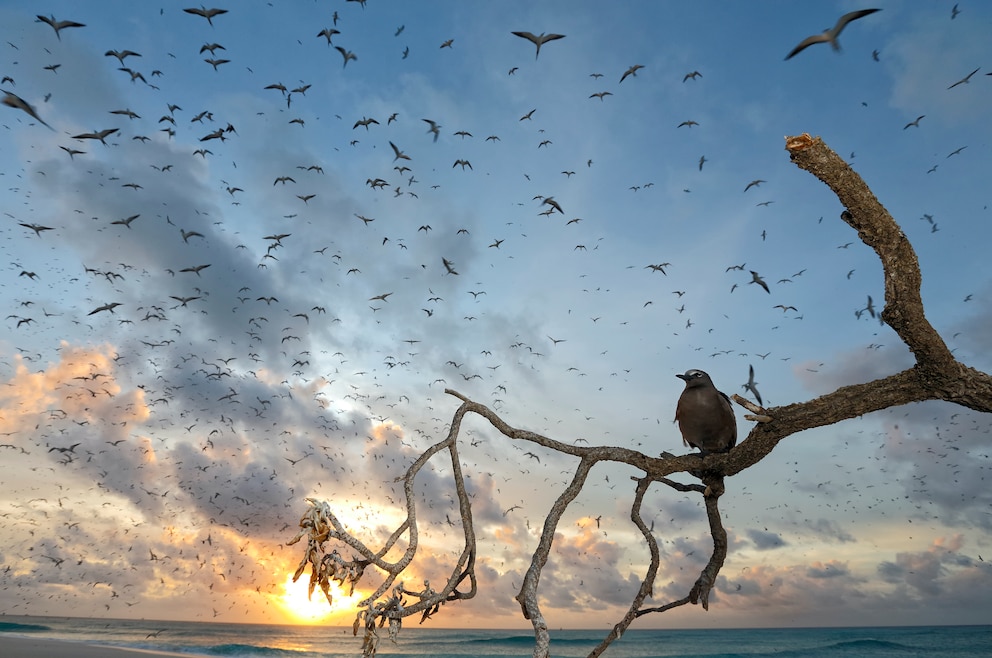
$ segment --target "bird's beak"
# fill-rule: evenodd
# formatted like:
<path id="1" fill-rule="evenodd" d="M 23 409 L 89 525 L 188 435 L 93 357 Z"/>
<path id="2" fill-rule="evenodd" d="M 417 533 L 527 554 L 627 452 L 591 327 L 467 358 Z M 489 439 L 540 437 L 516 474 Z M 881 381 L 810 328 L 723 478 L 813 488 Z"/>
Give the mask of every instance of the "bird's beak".
<path id="1" fill-rule="evenodd" d="M 682 381 L 687 381 L 687 379 L 685 375 L 680 373 L 676 373 L 678 374 L 674 375 L 678 378 L 684 380 Z"/>

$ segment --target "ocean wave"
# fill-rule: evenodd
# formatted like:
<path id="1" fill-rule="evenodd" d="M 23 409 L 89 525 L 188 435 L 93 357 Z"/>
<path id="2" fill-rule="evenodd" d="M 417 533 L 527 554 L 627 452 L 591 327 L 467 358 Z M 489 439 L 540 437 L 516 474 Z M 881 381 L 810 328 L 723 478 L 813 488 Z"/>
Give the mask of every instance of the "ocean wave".
<path id="1" fill-rule="evenodd" d="M 896 642 L 882 640 L 868 639 L 857 639 L 848 641 L 839 642 L 817 649 L 822 651 L 841 650 L 857 651 L 858 650 L 888 650 L 899 651 L 918 652 L 920 648 L 910 646 Z"/>
<path id="2" fill-rule="evenodd" d="M 11 622 L 0 622 L 0 633 L 5 632 L 25 632 L 48 631 L 53 630 L 49 627 L 44 625 L 34 624 L 27 624 Z"/>
<path id="3" fill-rule="evenodd" d="M 271 647 L 233 643 L 201 647 L 190 647 L 186 651 L 215 656 L 256 656 L 291 657 L 296 658 L 310 654 L 306 651 L 282 649 Z"/>

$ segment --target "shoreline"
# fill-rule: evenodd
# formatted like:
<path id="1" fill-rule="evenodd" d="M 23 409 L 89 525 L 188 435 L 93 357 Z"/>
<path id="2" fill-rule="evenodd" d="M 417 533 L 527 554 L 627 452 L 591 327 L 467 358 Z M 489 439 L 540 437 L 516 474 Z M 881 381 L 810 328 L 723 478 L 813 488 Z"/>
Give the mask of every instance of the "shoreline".
<path id="1" fill-rule="evenodd" d="M 54 656 L 71 655 L 75 658 L 136 658 L 140 656 L 156 656 L 177 658 L 195 656 L 200 654 L 181 653 L 93 644 L 57 639 L 37 638 L 15 635 L 0 634 L 3 646 L 3 657 L 8 658 L 50 658 Z"/>

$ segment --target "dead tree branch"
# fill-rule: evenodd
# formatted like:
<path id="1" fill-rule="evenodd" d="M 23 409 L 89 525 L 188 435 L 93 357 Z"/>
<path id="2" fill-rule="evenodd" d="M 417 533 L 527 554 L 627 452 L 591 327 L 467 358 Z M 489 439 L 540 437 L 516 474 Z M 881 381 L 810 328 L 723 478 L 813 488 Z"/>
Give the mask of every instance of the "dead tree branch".
<path id="1" fill-rule="evenodd" d="M 622 447 L 576 446 L 508 425 L 493 410 L 450 389 L 445 392 L 462 401 L 454 414 L 447 437 L 424 452 L 403 475 L 407 517 L 377 551 L 346 531 L 327 504 L 308 499 L 312 506 L 300 521 L 301 531 L 289 544 L 307 536 L 308 545 L 295 577 L 311 565 L 311 593 L 318 584 L 327 593 L 328 580 L 355 585 L 370 564 L 387 574 L 371 595 L 363 601 L 355 629 L 364 620 L 366 631 L 363 654 L 373 656 L 378 643 L 376 628 L 388 623 L 391 636 L 396 634 L 404 617 L 420 612 L 426 620 L 446 601 L 473 598 L 477 586 L 475 572 L 476 541 L 470 501 L 466 493 L 456 444 L 463 419 L 468 412 L 481 416 L 506 438 L 541 446 L 578 459 L 572 478 L 548 512 L 528 570 L 516 599 L 535 631 L 535 658 L 550 656 L 548 624 L 538 603 L 541 574 L 549 559 L 554 537 L 563 515 L 582 490 L 592 469 L 601 461 L 623 463 L 644 472 L 637 477 L 630 519 L 643 535 L 651 561 L 627 612 L 589 656 L 599 656 L 639 617 L 688 604 L 700 604 L 708 610 L 709 596 L 727 556 L 728 544 L 718 506 L 726 479 L 762 461 L 784 438 L 801 431 L 832 424 L 883 409 L 926 400 L 944 400 L 986 413 L 992 411 L 992 376 L 959 363 L 925 316 L 920 290 L 922 278 L 916 254 L 904 233 L 857 173 L 818 138 L 805 134 L 785 140 L 792 161 L 828 185 L 846 209 L 840 217 L 857 231 L 862 241 L 876 252 L 884 269 L 885 305 L 881 315 L 915 355 L 916 363 L 909 369 L 875 381 L 847 386 L 809 401 L 765 409 L 737 398 L 754 415 L 747 418 L 757 422 L 745 439 L 728 453 L 650 456 Z M 714 551 L 687 596 L 657 607 L 643 607 L 652 592 L 661 561 L 653 526 L 648 528 L 641 515 L 642 502 L 652 483 L 703 495 Z M 465 543 L 444 587 L 436 593 L 426 581 L 424 591 L 412 592 L 396 582 L 417 553 L 418 538 L 414 480 L 425 464 L 444 450 L 451 460 Z M 350 561 L 323 549 L 326 541 L 335 539 L 359 553 Z M 408 546 L 398 561 L 388 562 L 384 557 L 403 535 L 408 538 Z M 700 480 L 702 484 L 683 484 L 666 477 L 674 473 L 686 473 Z M 405 595 L 419 599 L 407 607 Z M 471 584 L 467 590 L 458 589 L 467 578 Z"/>

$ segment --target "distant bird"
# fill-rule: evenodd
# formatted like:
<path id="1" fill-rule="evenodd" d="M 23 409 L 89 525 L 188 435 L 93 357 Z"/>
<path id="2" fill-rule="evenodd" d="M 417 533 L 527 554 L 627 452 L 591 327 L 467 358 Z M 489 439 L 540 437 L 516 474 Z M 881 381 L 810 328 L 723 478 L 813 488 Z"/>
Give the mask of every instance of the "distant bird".
<path id="1" fill-rule="evenodd" d="M 753 365 L 749 365 L 749 377 L 748 382 L 741 387 L 750 392 L 755 398 L 759 406 L 763 406 L 762 398 L 756 387 L 756 382 L 754 378 L 754 370 Z"/>
<path id="2" fill-rule="evenodd" d="M 602 91 L 604 92 L 599 92 L 591 94 L 588 98 L 594 98 L 594 97 L 598 98 L 602 101 L 606 95 L 613 95 L 611 92 L 607 91 Z"/>
<path id="3" fill-rule="evenodd" d="M 353 127 L 355 129 L 360 126 L 364 126 L 367 132 L 370 124 L 380 125 L 378 121 L 373 118 L 369 118 L 363 117 L 363 119 L 356 121 Z"/>
<path id="4" fill-rule="evenodd" d="M 760 179 L 755 179 L 748 183 L 744 190 L 746 192 L 753 187 L 761 186 L 759 185 L 767 181 Z"/>
<path id="5" fill-rule="evenodd" d="M 142 57 L 139 53 L 125 49 L 126 50 L 121 51 L 113 50 L 109 50 L 105 52 L 105 56 L 113 56 L 117 58 L 122 66 L 124 65 L 124 59 L 129 56 L 133 56 Z"/>
<path id="6" fill-rule="evenodd" d="M 357 56 L 353 52 L 349 51 L 344 48 L 340 46 L 335 46 L 335 49 L 339 51 L 342 55 L 344 59 L 343 67 L 346 67 L 349 60 L 357 61 Z"/>
<path id="7" fill-rule="evenodd" d="M 442 263 L 446 270 L 448 274 L 458 275 L 458 272 L 454 270 L 454 263 L 450 261 L 445 258 L 442 258 Z"/>
<path id="8" fill-rule="evenodd" d="M 691 369 L 682 374 L 675 375 L 685 382 L 685 387 L 677 403 L 675 419 L 678 423 L 685 445 L 697 448 L 704 455 L 716 452 L 727 452 L 736 445 L 737 437 L 736 419 L 728 396 L 716 389 L 710 377 L 705 371 Z"/>
<path id="9" fill-rule="evenodd" d="M 20 109 L 40 123 L 53 130 L 52 127 L 39 117 L 34 107 L 18 96 L 8 91 L 4 90 L 5 97 L 1 100 L 3 104 L 16 109 Z"/>
<path id="10" fill-rule="evenodd" d="M 546 42 L 560 39 L 565 37 L 565 35 L 551 33 L 549 34 L 534 35 L 533 33 L 526 31 L 513 31 L 512 34 L 519 37 L 526 39 L 534 43 L 536 47 L 535 60 L 538 59 L 541 47 Z"/>
<path id="11" fill-rule="evenodd" d="M 411 160 L 411 158 L 400 150 L 394 143 L 390 141 L 389 143 L 393 150 L 395 155 L 394 162 L 399 159 Z"/>
<path id="12" fill-rule="evenodd" d="M 698 162 L 698 165 L 699 171 L 702 171 L 704 163 L 708 160 L 704 157 L 706 156 L 701 156 Z"/>
<path id="13" fill-rule="evenodd" d="M 644 65 L 636 64 L 629 67 L 623 74 L 620 80 L 621 84 L 628 76 L 635 76 L 636 78 L 636 73 L 639 69 L 644 68 Z"/>
<path id="14" fill-rule="evenodd" d="M 230 59 L 216 58 L 206 58 L 203 60 L 207 63 L 211 64 L 215 71 L 218 70 L 218 66 L 223 64 L 230 63 Z"/>
<path id="15" fill-rule="evenodd" d="M 811 45 L 818 43 L 829 43 L 834 50 L 840 52 L 840 47 L 837 40 L 839 36 L 848 23 L 863 17 L 874 13 L 881 10 L 876 8 L 853 11 L 848 13 L 840 17 L 835 25 L 820 34 L 810 36 L 802 41 L 786 56 L 786 60 L 790 59 Z"/>
<path id="16" fill-rule="evenodd" d="M 193 266 L 184 268 L 178 271 L 183 272 L 189 272 L 194 273 L 198 276 L 200 276 L 200 271 L 211 266 L 210 264 L 202 264 L 204 265 Z"/>
<path id="17" fill-rule="evenodd" d="M 702 77 L 700 71 L 693 71 L 684 75 L 683 83 L 690 79 L 694 80 L 700 77 Z"/>
<path id="18" fill-rule="evenodd" d="M 960 80 L 954 83 L 947 88 L 948 90 L 962 84 L 967 84 L 970 82 L 970 78 L 981 69 L 978 67 L 971 72 Z"/>
<path id="19" fill-rule="evenodd" d="M 333 28 L 325 28 L 316 35 L 318 37 L 325 36 L 328 46 L 330 46 L 332 37 L 335 34 L 340 34 L 340 31 Z"/>
<path id="20" fill-rule="evenodd" d="M 185 8 L 183 11 L 190 14 L 202 16 L 207 19 L 209 24 L 213 27 L 212 20 L 213 17 L 227 13 L 229 10 L 215 8 L 207 9 L 201 5 L 201 8 Z"/>
<path id="21" fill-rule="evenodd" d="M 926 115 L 919 115 L 915 120 L 910 122 L 905 125 L 903 129 L 905 130 L 912 126 L 913 127 L 919 127 L 919 123 L 922 118 L 925 118 Z"/>
<path id="22" fill-rule="evenodd" d="M 114 312 L 114 308 L 123 304 L 114 302 L 115 303 L 108 303 L 96 308 L 88 313 L 88 315 L 93 315 L 100 312 L 105 311 Z"/>
<path id="23" fill-rule="evenodd" d="M 20 223 L 20 226 L 30 229 L 34 231 L 39 238 L 42 232 L 49 230 L 54 230 L 53 227 L 48 227 L 33 223 Z"/>
<path id="24" fill-rule="evenodd" d="M 422 119 L 429 124 L 429 131 L 427 132 L 433 133 L 433 141 L 437 142 L 440 132 L 440 128 L 441 126 L 434 121 L 430 119 Z"/>
<path id="25" fill-rule="evenodd" d="M 85 27 L 85 24 L 80 23 L 68 20 L 57 21 L 54 17 L 54 15 L 47 17 L 41 15 L 37 15 L 37 22 L 43 22 L 50 25 L 55 31 L 57 37 L 60 41 L 60 32 L 62 29 L 74 27 Z"/>
<path id="26" fill-rule="evenodd" d="M 768 285 L 763 279 L 757 272 L 752 270 L 750 272 L 752 276 L 752 280 L 748 283 L 750 284 L 755 283 L 761 286 L 766 292 L 770 294 L 770 290 Z"/>
<path id="27" fill-rule="evenodd" d="M 80 134 L 72 136 L 73 139 L 95 139 L 106 145 L 105 138 L 120 131 L 116 128 L 111 128 L 100 131 Z"/>

